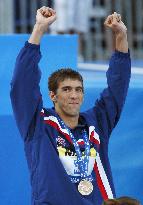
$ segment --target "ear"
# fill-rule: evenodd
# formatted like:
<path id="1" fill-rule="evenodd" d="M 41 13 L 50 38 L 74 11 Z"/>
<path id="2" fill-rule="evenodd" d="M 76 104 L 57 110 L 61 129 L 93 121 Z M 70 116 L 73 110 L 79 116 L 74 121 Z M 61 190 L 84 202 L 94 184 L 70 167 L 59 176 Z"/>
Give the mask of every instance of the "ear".
<path id="1" fill-rule="evenodd" d="M 52 91 L 50 91 L 49 94 L 51 100 L 55 103 L 57 101 L 57 97 L 55 93 Z"/>

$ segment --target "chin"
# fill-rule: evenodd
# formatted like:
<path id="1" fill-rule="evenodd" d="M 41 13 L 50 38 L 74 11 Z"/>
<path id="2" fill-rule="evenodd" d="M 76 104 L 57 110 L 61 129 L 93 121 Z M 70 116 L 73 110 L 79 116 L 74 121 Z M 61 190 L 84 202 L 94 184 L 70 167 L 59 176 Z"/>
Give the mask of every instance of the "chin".
<path id="1" fill-rule="evenodd" d="M 75 111 L 77 112 L 67 112 L 67 116 L 68 115 L 72 117 L 76 117 L 79 116 L 79 111 Z"/>

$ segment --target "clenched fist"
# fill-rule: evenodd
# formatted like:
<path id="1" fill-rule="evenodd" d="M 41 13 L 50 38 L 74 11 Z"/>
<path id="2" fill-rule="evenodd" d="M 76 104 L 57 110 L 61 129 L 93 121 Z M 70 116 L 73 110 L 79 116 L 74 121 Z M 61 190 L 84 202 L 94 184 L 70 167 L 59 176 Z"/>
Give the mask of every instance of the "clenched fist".
<path id="1" fill-rule="evenodd" d="M 113 32 L 118 35 L 118 34 L 122 35 L 126 34 L 127 30 L 126 26 L 125 25 L 122 21 L 121 19 L 121 15 L 116 13 L 115 11 L 112 15 L 109 15 L 105 21 L 104 25 L 112 29 Z"/>
<path id="2" fill-rule="evenodd" d="M 56 14 L 55 10 L 54 10 L 51 8 L 43 6 L 42 8 L 41 6 L 41 8 L 37 10 L 36 20 L 36 24 L 40 25 L 41 27 L 42 30 L 43 28 L 43 32 L 47 31 L 49 25 L 51 25 L 56 19 Z"/>

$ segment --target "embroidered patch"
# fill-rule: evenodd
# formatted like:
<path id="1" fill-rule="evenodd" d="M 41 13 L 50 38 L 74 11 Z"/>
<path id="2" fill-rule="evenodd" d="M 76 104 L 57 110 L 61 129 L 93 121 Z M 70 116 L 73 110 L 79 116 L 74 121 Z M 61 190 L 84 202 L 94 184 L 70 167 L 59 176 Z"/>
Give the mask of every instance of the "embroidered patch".
<path id="1" fill-rule="evenodd" d="M 59 136 L 56 138 L 57 146 L 63 145 L 61 146 L 65 147 L 66 145 L 65 139 L 63 139 L 63 138 Z"/>

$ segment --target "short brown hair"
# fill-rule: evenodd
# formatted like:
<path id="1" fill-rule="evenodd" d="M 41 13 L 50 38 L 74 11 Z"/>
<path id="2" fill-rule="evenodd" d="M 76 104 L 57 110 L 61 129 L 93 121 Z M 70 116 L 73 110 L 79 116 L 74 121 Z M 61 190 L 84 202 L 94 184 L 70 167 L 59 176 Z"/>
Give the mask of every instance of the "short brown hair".
<path id="1" fill-rule="evenodd" d="M 79 80 L 81 83 L 83 88 L 83 79 L 80 73 L 70 68 L 62 68 L 52 73 L 48 79 L 48 87 L 49 91 L 53 91 L 55 94 L 57 90 L 60 82 L 65 81 L 63 80 L 68 79 Z"/>

